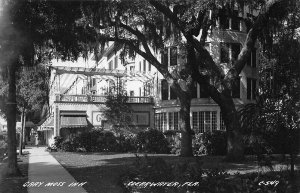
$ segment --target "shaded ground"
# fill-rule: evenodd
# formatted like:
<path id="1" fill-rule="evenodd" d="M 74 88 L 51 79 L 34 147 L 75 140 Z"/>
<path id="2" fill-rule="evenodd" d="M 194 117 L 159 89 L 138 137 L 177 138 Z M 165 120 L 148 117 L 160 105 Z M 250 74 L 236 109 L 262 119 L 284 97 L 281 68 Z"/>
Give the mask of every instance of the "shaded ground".
<path id="1" fill-rule="evenodd" d="M 20 156 L 18 156 L 18 165 L 20 170 L 22 174 L 23 175 L 19 177 L 15 177 L 5 178 L 3 175 L 4 171 L 7 163 L 5 161 L 1 163 L 0 161 L 0 193 L 27 193 L 27 188 L 22 186 L 24 183 L 28 181 L 28 160 L 29 156 L 27 151 L 27 154 L 25 149 L 24 155 Z"/>
<path id="2" fill-rule="evenodd" d="M 52 154 L 71 174 L 76 180 L 82 182 L 86 181 L 88 182 L 84 187 L 89 193 L 104 192 L 123 192 L 120 185 L 120 175 L 134 167 L 133 164 L 136 158 L 135 154 L 124 154 L 102 153 L 80 153 L 58 152 L 53 152 Z M 149 158 L 153 156 L 162 158 L 169 163 L 181 163 L 185 161 L 194 162 L 198 159 L 203 163 L 203 169 L 221 168 L 234 175 L 237 172 L 243 174 L 255 172 L 266 172 L 271 170 L 267 167 L 261 165 L 262 163 L 255 162 L 253 157 L 248 157 L 247 161 L 240 163 L 227 163 L 222 161 L 224 157 L 220 156 L 202 156 L 194 158 L 186 158 L 170 155 L 148 154 Z M 287 170 L 288 162 L 280 162 L 280 156 L 276 156 L 274 163 L 274 170 L 279 171 Z M 300 161 L 298 157 L 297 162 L 297 167 L 300 168 Z"/>

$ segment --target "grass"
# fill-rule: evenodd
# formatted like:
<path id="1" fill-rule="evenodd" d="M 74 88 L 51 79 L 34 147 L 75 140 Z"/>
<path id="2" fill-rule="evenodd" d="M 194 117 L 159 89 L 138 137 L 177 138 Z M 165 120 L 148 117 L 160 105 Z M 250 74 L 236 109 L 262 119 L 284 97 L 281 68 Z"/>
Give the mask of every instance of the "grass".
<path id="1" fill-rule="evenodd" d="M 136 158 L 134 154 L 95 153 L 82 153 L 60 152 L 52 152 L 51 154 L 64 166 L 77 181 L 82 182 L 88 182 L 84 187 L 89 193 L 103 192 L 123 192 L 120 185 L 120 176 L 135 166 L 132 166 Z M 223 162 L 224 157 L 220 156 L 202 156 L 194 158 L 187 158 L 170 155 L 148 154 L 149 157 L 153 156 L 162 158 L 167 162 L 171 164 L 185 162 L 183 161 L 195 162 L 195 159 L 199 159 L 204 169 L 219 168 L 226 170 L 229 174 L 235 174 L 237 171 L 241 174 L 246 174 L 256 172 L 267 172 L 271 170 L 267 167 L 262 167 L 250 157 L 246 161 L 239 163 L 231 163 Z M 279 156 L 274 158 L 273 166 L 275 171 L 283 171 L 287 169 L 288 162 L 280 162 Z M 300 166 L 300 162 L 298 158 L 297 163 L 298 169 Z"/>
<path id="2" fill-rule="evenodd" d="M 4 171 L 7 163 L 5 162 L 0 162 L 0 193 L 27 193 L 27 188 L 22 186 L 24 185 L 23 184 L 28 181 L 28 162 L 29 154 L 26 154 L 26 152 L 24 152 L 24 155 L 20 156 L 18 154 L 18 166 L 21 172 L 22 176 L 16 177 L 7 177 L 3 176 Z"/>

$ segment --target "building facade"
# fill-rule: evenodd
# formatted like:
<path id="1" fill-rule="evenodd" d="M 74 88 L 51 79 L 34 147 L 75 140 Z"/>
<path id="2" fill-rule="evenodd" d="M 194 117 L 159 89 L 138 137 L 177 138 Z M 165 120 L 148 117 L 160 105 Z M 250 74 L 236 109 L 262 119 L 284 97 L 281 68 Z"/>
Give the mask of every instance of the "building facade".
<path id="1" fill-rule="evenodd" d="M 101 56 L 97 63 L 93 57 L 87 61 L 70 66 L 63 66 L 62 62 L 52 67 L 50 97 L 50 113 L 48 119 L 40 126 L 39 130 L 43 132 L 48 145 L 54 142 L 54 137 L 59 135 L 67 137 L 73 135 L 75 130 L 87 130 L 94 127 L 102 127 L 108 129 L 111 127 L 103 114 L 105 107 L 104 103 L 107 95 L 114 86 L 121 83 L 126 91 L 127 96 L 129 96 L 129 103 L 133 110 L 132 117 L 132 127 L 138 131 L 147 128 L 154 128 L 162 131 L 179 129 L 179 114 L 180 106 L 179 101 L 167 82 L 157 69 L 142 57 L 138 55 L 134 59 L 126 61 L 125 65 L 120 59 L 121 47 L 115 44 L 111 44 Z M 246 38 L 247 28 L 244 19 L 247 13 L 240 13 L 236 12 L 236 15 L 229 17 L 219 17 L 216 28 L 212 30 L 207 39 L 206 46 L 207 49 L 213 57 L 214 61 L 221 66 L 226 74 L 231 64 L 237 57 Z M 196 82 L 191 105 L 190 119 L 192 128 L 196 133 L 218 130 L 226 130 L 222 118 L 220 108 L 203 90 L 201 85 Z M 258 46 L 252 51 L 251 56 L 239 76 L 239 84 L 233 89 L 232 96 L 237 107 L 247 103 L 254 102 L 258 83 L 258 57 L 259 47 Z M 180 68 L 186 61 L 184 53 L 178 46 L 171 41 L 167 42 L 166 49 L 157 52 L 153 52 L 158 60 L 163 64 L 167 65 L 169 69 Z"/>

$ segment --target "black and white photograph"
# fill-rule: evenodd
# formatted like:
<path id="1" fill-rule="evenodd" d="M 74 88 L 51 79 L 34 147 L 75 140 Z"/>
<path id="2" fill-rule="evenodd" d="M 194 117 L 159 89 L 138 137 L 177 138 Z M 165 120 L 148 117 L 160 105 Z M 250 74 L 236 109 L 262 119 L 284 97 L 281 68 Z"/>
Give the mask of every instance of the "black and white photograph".
<path id="1" fill-rule="evenodd" d="M 0 0 L 0 193 L 296 193 L 300 192 L 300 0 Z"/>

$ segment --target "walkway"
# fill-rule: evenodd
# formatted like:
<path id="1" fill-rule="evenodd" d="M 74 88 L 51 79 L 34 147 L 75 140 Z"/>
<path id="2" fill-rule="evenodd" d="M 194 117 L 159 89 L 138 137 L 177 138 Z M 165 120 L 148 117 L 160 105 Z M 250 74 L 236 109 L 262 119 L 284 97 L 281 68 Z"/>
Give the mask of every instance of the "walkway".
<path id="1" fill-rule="evenodd" d="M 29 159 L 28 178 L 28 182 L 23 185 L 27 185 L 28 189 L 28 193 L 86 193 L 83 187 L 85 182 L 77 182 L 60 164 L 49 152 L 45 151 L 45 147 L 41 147 L 37 148 L 32 146 L 31 149 L 27 149 L 24 151 L 29 151 Z M 76 186 L 75 183 L 79 183 Z"/>

